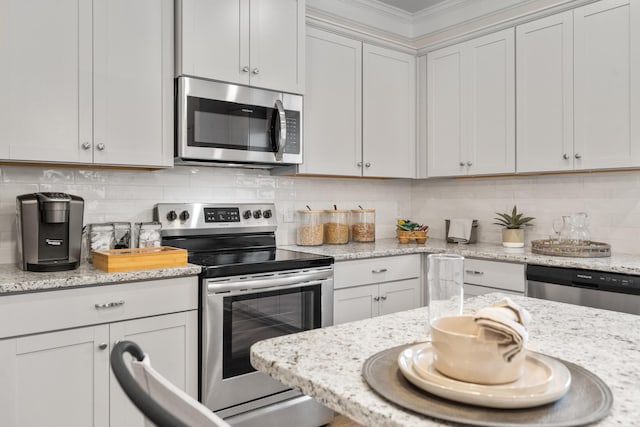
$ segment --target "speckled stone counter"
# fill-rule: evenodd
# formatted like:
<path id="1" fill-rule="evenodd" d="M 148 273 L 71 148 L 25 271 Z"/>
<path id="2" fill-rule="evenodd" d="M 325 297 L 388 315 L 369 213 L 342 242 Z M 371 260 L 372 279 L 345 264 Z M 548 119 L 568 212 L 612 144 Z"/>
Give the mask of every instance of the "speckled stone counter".
<path id="1" fill-rule="evenodd" d="M 301 246 L 293 245 L 281 248 L 331 256 L 337 261 L 418 253 L 454 253 L 468 257 L 491 260 L 543 265 L 550 266 L 579 268 L 640 275 L 640 256 L 628 254 L 617 254 L 613 252 L 611 257 L 601 258 L 587 258 L 557 257 L 533 254 L 530 247 L 518 249 L 505 248 L 500 245 L 483 243 L 465 245 L 451 244 L 439 239 L 430 239 L 424 244 L 401 244 L 395 239 L 379 239 L 372 243 L 351 243 L 344 245 Z"/>
<path id="2" fill-rule="evenodd" d="M 189 265 L 182 267 L 145 270 L 116 273 L 109 273 L 96 269 L 92 265 L 84 263 L 77 269 L 68 271 L 43 273 L 22 271 L 14 265 L 8 264 L 0 265 L 0 296 L 9 295 L 20 293 L 88 286 L 129 282 L 197 275 L 201 270 L 201 266 Z"/>
<path id="3" fill-rule="evenodd" d="M 251 361 L 256 368 L 318 400 L 336 411 L 346 415 L 365 426 L 408 426 L 412 427 L 450 425 L 400 408 L 375 394 L 364 381 L 361 374 L 364 361 L 373 354 L 398 345 L 423 341 L 428 337 L 427 308 L 413 310 L 262 341 L 251 348 Z M 614 398 L 612 413 L 596 426 L 637 426 L 640 416 L 640 316 L 558 303 L 511 295 L 513 300 L 530 310 L 534 318 L 529 328 L 529 348 L 579 365 L 598 375 L 612 390 Z M 493 293 L 465 301 L 465 312 L 471 312 L 490 304 L 503 295 Z"/>

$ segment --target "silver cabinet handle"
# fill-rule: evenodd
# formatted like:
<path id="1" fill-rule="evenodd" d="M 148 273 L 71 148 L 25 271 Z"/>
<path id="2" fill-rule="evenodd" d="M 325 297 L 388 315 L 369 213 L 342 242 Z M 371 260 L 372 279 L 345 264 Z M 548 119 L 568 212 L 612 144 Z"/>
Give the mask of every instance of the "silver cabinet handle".
<path id="1" fill-rule="evenodd" d="M 485 273 L 481 271 L 471 270 L 466 270 L 464 271 L 468 274 L 475 275 L 482 275 Z"/>
<path id="2" fill-rule="evenodd" d="M 383 273 L 389 271 L 385 268 L 381 268 L 383 269 L 372 270 L 371 272 L 375 274 L 379 273 Z"/>
<path id="3" fill-rule="evenodd" d="M 575 153 L 575 156 L 573 156 L 577 159 L 580 159 L 581 157 L 581 156 L 579 153 Z"/>
<path id="4" fill-rule="evenodd" d="M 459 166 L 465 166 L 465 162 L 464 161 L 460 161 L 459 164 Z"/>
<path id="5" fill-rule="evenodd" d="M 241 71 L 246 73 L 247 72 L 251 71 L 250 70 L 249 66 L 246 66 L 242 67 Z"/>
<path id="6" fill-rule="evenodd" d="M 387 296 L 383 296 L 380 298 L 384 301 L 387 300 Z"/>
<path id="7" fill-rule="evenodd" d="M 258 75 L 260 72 L 259 68 L 254 68 L 252 71 L 252 72 L 254 75 Z"/>
<path id="8" fill-rule="evenodd" d="M 91 148 L 91 144 L 88 142 L 83 142 L 81 146 L 83 148 L 81 149 L 87 150 Z"/>
<path id="9" fill-rule="evenodd" d="M 371 166 L 371 163 L 370 162 L 366 162 L 365 164 L 365 168 L 366 166 L 367 168 Z"/>
<path id="10" fill-rule="evenodd" d="M 103 143 L 98 143 L 96 147 L 99 151 L 103 151 L 105 148 L 105 144 Z"/>
<path id="11" fill-rule="evenodd" d="M 361 162 L 357 162 L 357 167 L 362 167 L 363 163 Z"/>
<path id="12" fill-rule="evenodd" d="M 380 297 L 374 297 L 373 300 L 375 301 L 379 301 L 380 299 Z"/>
<path id="13" fill-rule="evenodd" d="M 107 303 L 95 304 L 95 308 L 98 309 L 103 309 L 112 308 L 124 305 L 125 301 L 124 300 L 120 300 L 120 301 L 109 302 Z"/>
<path id="14" fill-rule="evenodd" d="M 471 161 L 467 161 L 466 165 L 467 163 L 467 166 L 472 166 L 473 163 Z"/>
<path id="15" fill-rule="evenodd" d="M 562 155 L 563 159 L 567 160 L 571 157 L 569 155 L 565 153 L 565 154 Z"/>
<path id="16" fill-rule="evenodd" d="M 108 346 L 108 344 L 104 343 L 100 343 L 102 344 L 99 344 L 98 348 L 101 350 L 105 350 Z"/>

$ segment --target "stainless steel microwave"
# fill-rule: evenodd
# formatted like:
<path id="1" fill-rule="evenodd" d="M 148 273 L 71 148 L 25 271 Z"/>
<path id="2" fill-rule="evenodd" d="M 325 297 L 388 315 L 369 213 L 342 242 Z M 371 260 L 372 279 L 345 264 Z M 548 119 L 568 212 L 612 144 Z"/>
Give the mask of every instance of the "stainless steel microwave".
<path id="1" fill-rule="evenodd" d="M 302 130 L 303 96 L 231 84 L 188 77 L 179 77 L 177 91 L 177 120 L 176 163 L 187 163 L 246 164 L 266 167 L 280 165 L 302 164 Z"/>

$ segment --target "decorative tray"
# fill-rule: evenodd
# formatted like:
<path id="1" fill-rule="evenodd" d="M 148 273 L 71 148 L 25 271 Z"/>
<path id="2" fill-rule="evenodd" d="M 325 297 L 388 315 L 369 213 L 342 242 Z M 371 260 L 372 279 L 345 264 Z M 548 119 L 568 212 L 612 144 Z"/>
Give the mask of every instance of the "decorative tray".
<path id="1" fill-rule="evenodd" d="M 404 377 L 398 365 L 398 356 L 406 349 L 417 344 L 408 344 L 381 351 L 365 361 L 362 372 L 363 377 L 372 390 L 384 398 L 406 409 L 434 418 L 473 426 L 512 427 L 516 426 L 529 427 L 566 427 L 579 426 L 593 423 L 607 416 L 610 412 L 614 397 L 607 385 L 593 373 L 577 365 L 558 359 L 554 359 L 566 365 L 571 374 L 571 384 L 565 396 L 552 403 L 529 408 L 511 409 L 498 409 L 471 405 L 448 400 L 426 392 L 414 386 Z"/>
<path id="2" fill-rule="evenodd" d="M 150 269 L 178 267 L 187 265 L 187 250 L 162 246 L 160 247 L 154 247 L 123 249 L 117 249 L 101 251 L 94 251 L 92 255 L 92 262 L 94 267 L 107 272 L 119 272 Z"/>
<path id="3" fill-rule="evenodd" d="M 581 257 L 585 258 L 594 257 L 607 257 L 611 256 L 611 246 L 606 243 L 591 241 L 581 245 L 564 243 L 560 243 L 553 240 L 548 239 L 546 240 L 535 240 L 531 242 L 532 248 L 532 253 L 551 256 L 574 257 Z"/>

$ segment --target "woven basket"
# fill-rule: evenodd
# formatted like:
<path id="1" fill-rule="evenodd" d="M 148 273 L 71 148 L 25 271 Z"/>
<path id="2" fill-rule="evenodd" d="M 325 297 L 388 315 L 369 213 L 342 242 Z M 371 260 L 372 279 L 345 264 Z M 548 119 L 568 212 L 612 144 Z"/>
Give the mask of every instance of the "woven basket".
<path id="1" fill-rule="evenodd" d="M 535 240 L 531 242 L 532 248 L 532 253 L 545 255 L 567 257 L 579 257 L 583 258 L 596 257 L 607 257 L 611 256 L 611 246 L 608 244 L 600 242 L 590 241 L 580 245 L 565 243 L 559 243 L 553 240 L 548 239 L 546 240 Z"/>
<path id="2" fill-rule="evenodd" d="M 398 229 L 396 229 L 398 239 L 400 244 L 405 244 L 411 241 L 420 244 L 424 244 L 428 240 L 428 236 L 426 235 L 427 231 L 409 231 Z"/>

